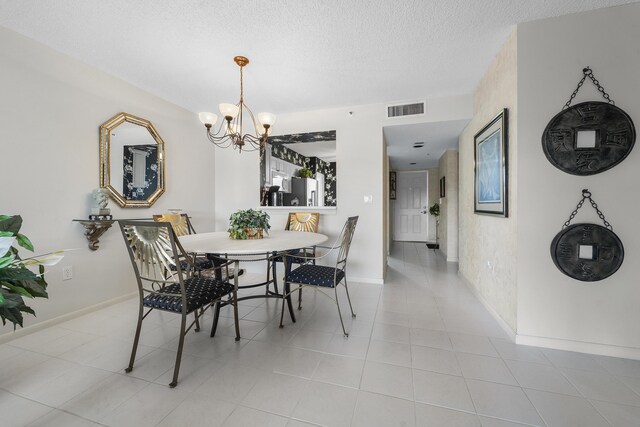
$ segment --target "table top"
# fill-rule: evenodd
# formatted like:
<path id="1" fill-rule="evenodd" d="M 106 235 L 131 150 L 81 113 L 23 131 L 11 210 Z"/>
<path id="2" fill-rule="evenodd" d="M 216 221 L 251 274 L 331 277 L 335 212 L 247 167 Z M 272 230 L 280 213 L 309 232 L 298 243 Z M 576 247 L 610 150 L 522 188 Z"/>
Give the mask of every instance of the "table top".
<path id="1" fill-rule="evenodd" d="M 313 246 L 321 244 L 328 240 L 328 236 L 318 233 L 278 230 L 271 230 L 267 236 L 266 232 L 263 239 L 258 239 L 236 240 L 229 238 L 228 232 L 213 232 L 188 235 L 179 237 L 179 241 L 187 252 L 204 253 L 211 253 L 235 255 L 240 255 L 261 254 L 269 252 L 277 252 Z"/>

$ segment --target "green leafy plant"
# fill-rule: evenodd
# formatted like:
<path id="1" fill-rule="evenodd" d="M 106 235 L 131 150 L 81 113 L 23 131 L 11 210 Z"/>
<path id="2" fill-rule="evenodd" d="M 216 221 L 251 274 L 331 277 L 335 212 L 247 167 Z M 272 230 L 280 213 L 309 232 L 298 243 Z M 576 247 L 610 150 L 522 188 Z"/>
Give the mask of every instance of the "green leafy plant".
<path id="1" fill-rule="evenodd" d="M 22 225 L 22 218 L 18 215 L 14 216 L 0 215 L 0 317 L 4 326 L 7 320 L 13 324 L 15 329 L 16 325 L 23 326 L 23 313 L 28 313 L 35 316 L 35 311 L 25 304 L 24 298 L 49 298 L 46 290 L 47 284 L 44 278 L 45 266 L 54 265 L 62 259 L 61 251 L 49 253 L 44 255 L 22 259 L 14 243 L 27 250 L 33 251 L 33 245 L 27 237 L 19 232 Z M 38 267 L 38 273 L 33 272 L 29 267 Z"/>
<path id="2" fill-rule="evenodd" d="M 270 227 L 269 221 L 270 217 L 265 211 L 249 209 L 247 210 L 239 210 L 230 216 L 230 226 L 228 230 L 229 234 L 232 239 L 236 239 L 243 240 L 248 238 L 249 236 L 246 230 L 251 228 L 262 229 L 268 234 Z"/>
<path id="3" fill-rule="evenodd" d="M 306 167 L 303 167 L 299 170 L 298 175 L 303 178 L 308 178 L 312 177 L 313 173 L 313 171 L 309 168 L 305 166 Z"/>
<path id="4" fill-rule="evenodd" d="M 434 203 L 429 209 L 429 213 L 433 216 L 438 217 L 440 214 L 440 206 L 438 203 Z"/>

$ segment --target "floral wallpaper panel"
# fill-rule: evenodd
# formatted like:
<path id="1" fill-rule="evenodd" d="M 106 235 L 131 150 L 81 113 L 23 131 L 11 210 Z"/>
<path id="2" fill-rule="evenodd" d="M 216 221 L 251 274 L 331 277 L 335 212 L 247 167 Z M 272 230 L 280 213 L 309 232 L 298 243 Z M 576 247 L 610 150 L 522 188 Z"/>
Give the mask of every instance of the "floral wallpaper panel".
<path id="1" fill-rule="evenodd" d="M 269 142 L 272 146 L 271 151 L 272 156 L 279 159 L 301 167 L 307 166 L 315 173 L 319 172 L 325 175 L 325 206 L 337 206 L 337 189 L 336 162 L 328 163 L 316 157 L 306 157 L 295 151 L 288 148 L 286 145 L 294 143 L 310 143 L 336 140 L 336 130 L 312 132 L 305 133 L 276 136 L 269 137 Z M 261 162 L 261 169 L 263 172 L 264 164 L 264 159 Z"/>
<path id="2" fill-rule="evenodd" d="M 157 144 L 151 144 L 149 145 L 128 145 L 123 147 L 123 194 L 127 200 L 145 200 L 150 197 L 153 192 L 158 188 L 158 148 Z M 140 152 L 144 152 L 146 159 L 146 166 L 144 180 L 144 185 L 141 187 L 134 187 L 134 169 L 133 165 L 134 159 L 134 151 Z"/>

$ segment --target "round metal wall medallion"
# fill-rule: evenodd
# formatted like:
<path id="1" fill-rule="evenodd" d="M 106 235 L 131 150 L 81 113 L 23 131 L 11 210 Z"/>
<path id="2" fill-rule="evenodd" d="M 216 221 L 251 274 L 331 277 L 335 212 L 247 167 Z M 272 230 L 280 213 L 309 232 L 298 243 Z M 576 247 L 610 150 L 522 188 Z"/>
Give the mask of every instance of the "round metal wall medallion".
<path id="1" fill-rule="evenodd" d="M 629 115 L 619 108 L 609 103 L 592 101 L 581 103 L 566 109 L 557 114 L 549 123 L 545 129 L 542 138 L 543 149 L 546 156 L 551 163 L 562 171 L 575 175 L 592 175 L 608 170 L 624 160 L 631 151 L 634 145 L 636 136 L 634 124 Z"/>
<path id="2" fill-rule="evenodd" d="M 624 257 L 624 248 L 622 242 L 614 232 L 600 225 L 583 223 L 567 226 L 554 237 L 550 247 L 551 257 L 557 268 L 568 276 L 577 280 L 589 282 L 599 281 L 608 277 L 616 272 L 622 264 Z"/>

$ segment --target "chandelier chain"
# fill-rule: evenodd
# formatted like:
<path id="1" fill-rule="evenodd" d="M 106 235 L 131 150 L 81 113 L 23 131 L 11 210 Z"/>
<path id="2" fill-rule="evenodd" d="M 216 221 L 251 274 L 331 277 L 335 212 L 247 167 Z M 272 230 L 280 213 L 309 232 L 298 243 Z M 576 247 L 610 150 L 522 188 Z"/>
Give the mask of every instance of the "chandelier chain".
<path id="1" fill-rule="evenodd" d="M 240 102 L 242 105 L 243 101 L 243 66 L 240 66 Z"/>

